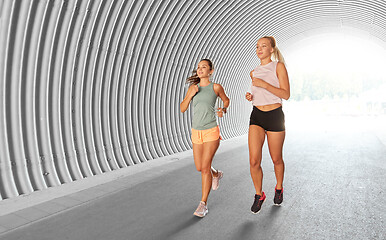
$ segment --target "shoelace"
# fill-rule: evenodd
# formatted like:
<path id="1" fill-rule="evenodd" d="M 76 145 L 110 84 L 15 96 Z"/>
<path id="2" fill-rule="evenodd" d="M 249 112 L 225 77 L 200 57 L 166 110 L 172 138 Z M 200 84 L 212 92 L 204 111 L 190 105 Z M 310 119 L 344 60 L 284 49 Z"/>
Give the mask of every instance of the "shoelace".
<path id="1" fill-rule="evenodd" d="M 275 191 L 275 198 L 280 199 L 281 194 L 282 196 L 282 191 L 279 192 Z"/>
<path id="2" fill-rule="evenodd" d="M 196 212 L 202 213 L 206 210 L 206 206 L 203 204 L 201 202 L 198 208 L 198 211 Z"/>
<path id="3" fill-rule="evenodd" d="M 255 200 L 254 205 L 259 203 L 259 202 L 261 198 L 262 197 L 258 195 L 256 196 L 255 194 Z M 258 196 L 258 197 L 257 198 L 257 196 Z"/>

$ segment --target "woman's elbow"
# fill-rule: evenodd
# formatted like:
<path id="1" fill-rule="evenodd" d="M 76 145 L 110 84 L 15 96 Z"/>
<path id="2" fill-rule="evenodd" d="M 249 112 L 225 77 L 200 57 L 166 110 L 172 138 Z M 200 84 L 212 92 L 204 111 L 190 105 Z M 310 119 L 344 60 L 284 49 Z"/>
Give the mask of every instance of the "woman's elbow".
<path id="1" fill-rule="evenodd" d="M 290 97 L 290 93 L 289 93 L 285 95 L 283 99 L 288 100 Z"/>

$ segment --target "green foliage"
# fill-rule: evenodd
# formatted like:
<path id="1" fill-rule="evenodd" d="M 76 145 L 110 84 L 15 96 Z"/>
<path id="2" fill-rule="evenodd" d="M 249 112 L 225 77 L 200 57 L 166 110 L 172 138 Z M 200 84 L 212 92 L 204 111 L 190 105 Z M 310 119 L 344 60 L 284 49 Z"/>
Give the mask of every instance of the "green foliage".
<path id="1" fill-rule="evenodd" d="M 379 87 L 384 81 L 383 77 L 371 76 L 366 76 L 362 74 L 348 73 L 333 73 L 326 71 L 322 72 L 308 73 L 297 72 L 290 76 L 291 92 L 291 99 L 299 101 L 306 100 L 304 99 L 317 100 L 328 99 L 359 96 L 362 92 Z"/>

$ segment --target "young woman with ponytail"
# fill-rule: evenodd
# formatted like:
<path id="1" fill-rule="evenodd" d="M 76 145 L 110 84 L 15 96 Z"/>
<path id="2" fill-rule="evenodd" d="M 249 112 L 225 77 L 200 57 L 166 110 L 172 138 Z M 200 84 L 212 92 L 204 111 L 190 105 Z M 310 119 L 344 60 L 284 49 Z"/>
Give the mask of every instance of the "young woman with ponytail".
<path id="1" fill-rule="evenodd" d="M 223 102 L 223 108 L 217 108 L 217 116 L 222 117 L 229 105 L 229 99 L 226 95 L 222 86 L 210 81 L 210 77 L 214 71 L 212 62 L 208 59 L 202 59 L 198 64 L 197 70 L 194 71 L 194 75 L 188 78 L 187 81 L 190 85 L 185 97 L 180 106 L 181 112 L 185 112 L 192 101 L 193 107 L 192 130 L 193 155 L 196 168 L 201 173 L 202 183 L 202 198 L 194 214 L 199 217 L 203 217 L 208 213 L 207 200 L 211 189 L 216 190 L 219 185 L 219 180 L 223 177 L 223 172 L 215 169 L 211 167 L 213 158 L 219 146 L 220 140 L 220 131 L 216 121 L 215 110 L 215 104 L 218 96 Z"/>
<path id="2" fill-rule="evenodd" d="M 253 108 L 250 118 L 250 122 L 248 140 L 250 164 L 250 172 L 256 193 L 254 197 L 254 202 L 251 208 L 252 213 L 257 213 L 260 209 L 266 197 L 262 190 L 263 172 L 261 166 L 263 144 L 266 136 L 270 155 L 272 159 L 277 183 L 275 187 L 274 205 L 280 205 L 283 200 L 283 191 L 284 165 L 282 152 L 285 136 L 285 125 L 284 114 L 282 110 L 282 99 L 288 100 L 290 96 L 290 88 L 288 76 L 283 57 L 276 45 L 275 37 L 270 36 L 266 36 L 259 39 L 257 43 L 256 50 L 257 55 L 260 60 L 260 65 L 250 72 L 250 76 L 252 80 L 251 92 L 246 92 L 246 99 L 252 102 Z"/>

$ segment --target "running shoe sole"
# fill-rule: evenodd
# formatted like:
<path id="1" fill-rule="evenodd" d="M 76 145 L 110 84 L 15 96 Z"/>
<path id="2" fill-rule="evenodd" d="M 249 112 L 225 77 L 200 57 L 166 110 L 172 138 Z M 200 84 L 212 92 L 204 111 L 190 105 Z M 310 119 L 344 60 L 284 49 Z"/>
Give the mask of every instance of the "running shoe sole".
<path id="1" fill-rule="evenodd" d="M 208 210 L 207 210 L 202 214 L 204 215 L 202 215 L 195 213 L 193 214 L 196 216 L 201 218 L 205 217 L 208 212 Z"/>

